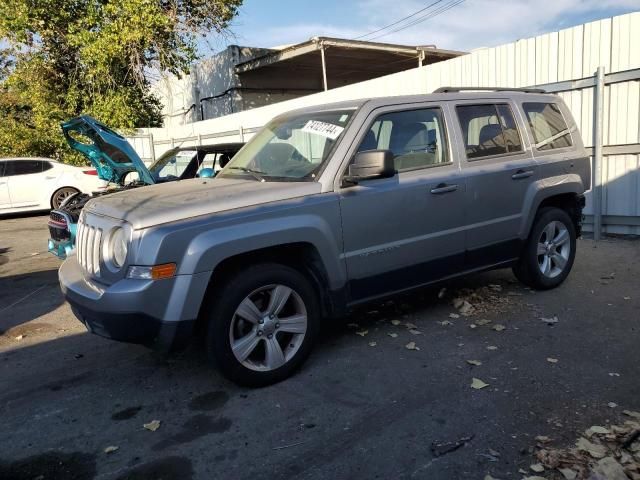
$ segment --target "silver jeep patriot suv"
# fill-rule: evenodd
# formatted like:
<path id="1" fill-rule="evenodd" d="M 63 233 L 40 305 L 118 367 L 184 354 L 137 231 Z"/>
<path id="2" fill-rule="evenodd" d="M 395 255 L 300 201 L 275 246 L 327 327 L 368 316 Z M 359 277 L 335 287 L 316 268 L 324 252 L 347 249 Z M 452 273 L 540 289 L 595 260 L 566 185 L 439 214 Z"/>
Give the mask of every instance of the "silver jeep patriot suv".
<path id="1" fill-rule="evenodd" d="M 89 201 L 79 217 L 76 252 L 60 268 L 59 277 L 63 293 L 77 316 L 95 335 L 167 349 L 185 344 L 192 336 L 204 337 L 210 357 L 227 377 L 242 385 L 263 386 L 286 378 L 307 358 L 317 337 L 322 318 L 342 315 L 354 305 L 472 272 L 511 266 L 518 279 L 537 290 L 560 286 L 572 269 L 581 222 L 585 191 L 590 187 L 590 162 L 571 114 L 559 97 L 532 90 L 499 90 L 441 89 L 433 94 L 352 101 L 294 111 L 278 117 L 261 130 L 215 178 L 189 180 L 118 193 Z"/>

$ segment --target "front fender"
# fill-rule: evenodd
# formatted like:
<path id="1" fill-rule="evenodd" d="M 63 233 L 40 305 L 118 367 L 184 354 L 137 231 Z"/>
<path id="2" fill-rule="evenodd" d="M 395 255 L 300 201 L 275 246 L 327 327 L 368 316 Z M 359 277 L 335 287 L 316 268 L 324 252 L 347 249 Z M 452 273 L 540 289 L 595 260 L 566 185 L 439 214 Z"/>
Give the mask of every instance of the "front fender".
<path id="1" fill-rule="evenodd" d="M 342 287 L 346 282 L 346 270 L 340 259 L 339 231 L 327 221 L 319 216 L 311 214 L 301 214 L 278 218 L 249 221 L 238 224 L 221 227 L 200 233 L 192 239 L 180 264 L 179 274 L 188 274 L 214 270 L 223 260 L 245 253 L 261 249 L 295 243 L 309 243 L 316 248 L 325 267 L 331 289 Z"/>
<path id="2" fill-rule="evenodd" d="M 529 186 L 525 199 L 521 226 L 519 232 L 519 236 L 522 240 L 527 238 L 539 207 L 544 200 L 554 196 L 570 193 L 578 194 L 584 194 L 585 188 L 581 176 L 577 174 L 565 174 L 557 176 L 545 178 L 534 182 Z"/>

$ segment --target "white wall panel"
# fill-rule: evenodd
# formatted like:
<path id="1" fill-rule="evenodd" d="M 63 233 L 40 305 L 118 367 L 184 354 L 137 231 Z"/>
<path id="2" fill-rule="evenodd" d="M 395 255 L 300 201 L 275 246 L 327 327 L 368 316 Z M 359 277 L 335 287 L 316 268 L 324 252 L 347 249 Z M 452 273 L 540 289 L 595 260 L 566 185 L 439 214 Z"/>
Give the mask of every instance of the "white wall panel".
<path id="1" fill-rule="evenodd" d="M 165 142 L 156 145 L 156 157 L 169 147 L 167 141 L 173 138 L 177 145 L 181 138 L 225 132 L 237 132 L 241 126 L 246 129 L 261 127 L 276 115 L 297 108 L 351 99 L 398 95 L 430 93 L 441 86 L 490 86 L 523 87 L 591 77 L 599 66 L 604 66 L 607 73 L 640 68 L 640 11 L 589 23 L 491 48 L 481 48 L 464 56 L 361 83 L 218 118 L 171 128 L 151 129 L 156 142 Z M 603 165 L 603 214 L 624 217 L 635 217 L 635 224 L 640 214 L 640 179 L 638 155 L 604 157 Z M 604 145 L 640 144 L 640 80 L 606 86 L 605 91 Z M 586 146 L 593 146 L 594 104 L 594 87 L 560 93 L 574 115 Z M 135 139 L 134 146 L 145 158 L 150 157 L 150 150 L 143 139 Z M 608 231 L 622 233 L 640 233 L 640 227 L 609 227 Z M 219 143 L 238 140 L 240 135 L 233 135 L 205 141 Z M 588 214 L 592 200 L 588 195 Z"/>

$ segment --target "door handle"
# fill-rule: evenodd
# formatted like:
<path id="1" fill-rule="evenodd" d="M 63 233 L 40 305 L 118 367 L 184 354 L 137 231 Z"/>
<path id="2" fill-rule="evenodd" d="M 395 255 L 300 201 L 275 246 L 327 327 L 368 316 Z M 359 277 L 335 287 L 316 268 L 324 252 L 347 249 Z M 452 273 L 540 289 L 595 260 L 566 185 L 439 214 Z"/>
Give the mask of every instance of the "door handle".
<path id="1" fill-rule="evenodd" d="M 458 185 L 454 184 L 450 185 L 444 184 L 446 183 L 441 183 L 431 190 L 432 195 L 433 194 L 442 194 L 452 192 L 457 190 L 458 189 Z"/>
<path id="2" fill-rule="evenodd" d="M 534 172 L 531 170 L 526 170 L 528 171 L 523 170 L 519 170 L 514 174 L 512 175 L 512 179 L 516 180 L 528 178 L 532 176 Z"/>
<path id="3" fill-rule="evenodd" d="M 55 179 L 58 177 L 54 176 L 45 176 L 46 181 L 47 180 Z"/>
<path id="4" fill-rule="evenodd" d="M 4 185 L 8 183 L 6 182 L 0 182 L 0 185 Z"/>

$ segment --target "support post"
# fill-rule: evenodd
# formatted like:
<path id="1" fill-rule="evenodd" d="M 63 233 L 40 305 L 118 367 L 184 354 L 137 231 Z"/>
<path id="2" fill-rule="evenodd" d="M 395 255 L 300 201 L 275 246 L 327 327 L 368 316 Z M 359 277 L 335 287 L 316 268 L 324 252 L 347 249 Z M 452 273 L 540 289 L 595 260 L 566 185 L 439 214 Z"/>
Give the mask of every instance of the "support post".
<path id="1" fill-rule="evenodd" d="M 155 152 L 155 148 L 153 134 L 151 133 L 148 134 L 148 139 L 150 146 L 150 150 L 152 162 L 155 162 L 156 158 Z"/>
<path id="2" fill-rule="evenodd" d="M 320 49 L 321 53 L 322 68 L 323 76 L 323 81 L 324 91 L 328 91 L 327 73 L 326 62 L 325 53 L 325 49 L 324 45 L 321 45 Z"/>
<path id="3" fill-rule="evenodd" d="M 242 125 L 240 125 L 239 128 L 239 133 L 238 131 L 240 142 L 244 143 L 244 129 Z"/>
<path id="4" fill-rule="evenodd" d="M 602 167 L 603 153 L 604 109 L 605 75 L 605 68 L 601 65 L 597 70 L 596 75 L 594 121 L 594 142 L 593 177 L 593 209 L 594 221 L 593 225 L 594 231 L 594 240 L 599 241 L 601 237 L 602 227 Z"/>

